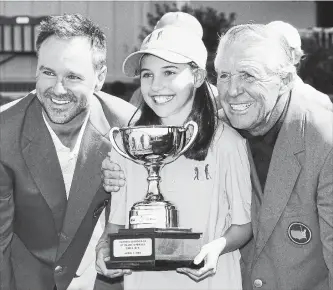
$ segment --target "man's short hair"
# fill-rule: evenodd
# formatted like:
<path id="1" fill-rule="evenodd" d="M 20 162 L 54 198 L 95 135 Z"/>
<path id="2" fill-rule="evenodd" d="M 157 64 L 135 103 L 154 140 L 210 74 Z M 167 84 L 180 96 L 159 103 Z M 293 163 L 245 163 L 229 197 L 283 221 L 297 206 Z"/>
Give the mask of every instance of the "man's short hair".
<path id="1" fill-rule="evenodd" d="M 221 37 L 218 47 L 214 64 L 217 71 L 218 71 L 220 61 L 223 56 L 224 48 L 236 42 L 249 42 L 255 45 L 268 44 L 279 49 L 282 57 L 278 58 L 276 56 L 272 57 L 272 61 L 276 64 L 273 66 L 267 64 L 267 69 L 276 74 L 278 74 L 282 77 L 286 76 L 286 74 L 292 72 L 295 76 L 296 72 L 294 65 L 293 59 L 288 42 L 283 35 L 271 32 L 265 25 L 257 24 L 244 24 L 242 25 L 237 25 L 231 28 L 223 35 Z"/>
<path id="2" fill-rule="evenodd" d="M 106 65 L 106 37 L 102 30 L 95 24 L 90 20 L 86 18 L 79 14 L 66 14 L 59 16 L 48 16 L 45 20 L 41 22 L 37 39 L 36 43 L 37 53 L 39 53 L 40 48 L 43 42 L 48 38 L 52 36 L 55 36 L 61 39 L 69 39 L 75 37 L 85 37 L 90 40 L 93 56 L 93 64 L 95 69 L 99 69 L 105 65 Z"/>

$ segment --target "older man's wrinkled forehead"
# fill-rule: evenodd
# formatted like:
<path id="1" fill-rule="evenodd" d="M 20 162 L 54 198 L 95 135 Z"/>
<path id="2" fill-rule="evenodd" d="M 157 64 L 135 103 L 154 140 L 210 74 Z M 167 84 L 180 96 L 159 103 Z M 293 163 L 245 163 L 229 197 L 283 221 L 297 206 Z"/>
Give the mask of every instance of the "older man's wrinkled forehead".
<path id="1" fill-rule="evenodd" d="M 224 35 L 221 38 L 215 61 L 215 66 L 217 71 L 224 68 L 221 67 L 225 61 L 230 61 L 225 58 L 235 57 L 235 61 L 242 61 L 239 56 L 255 59 L 264 66 L 272 70 L 275 70 L 287 63 L 291 57 L 287 42 L 281 35 L 277 34 L 269 33 L 269 30 L 263 25 L 240 25 L 233 28 Z"/>

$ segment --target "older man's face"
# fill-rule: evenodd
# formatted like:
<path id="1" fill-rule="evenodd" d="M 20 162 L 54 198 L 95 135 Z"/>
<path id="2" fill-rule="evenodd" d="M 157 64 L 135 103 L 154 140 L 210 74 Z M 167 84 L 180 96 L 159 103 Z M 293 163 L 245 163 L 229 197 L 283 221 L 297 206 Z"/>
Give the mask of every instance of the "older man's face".
<path id="1" fill-rule="evenodd" d="M 239 42 L 235 42 L 222 50 L 222 57 L 217 65 L 217 85 L 221 104 L 232 126 L 238 129 L 248 130 L 250 132 L 261 130 L 265 127 L 272 111 L 279 97 L 282 83 L 280 77 L 267 69 L 267 64 L 270 68 L 275 61 L 269 56 L 267 47 L 261 44 L 252 44 Z"/>

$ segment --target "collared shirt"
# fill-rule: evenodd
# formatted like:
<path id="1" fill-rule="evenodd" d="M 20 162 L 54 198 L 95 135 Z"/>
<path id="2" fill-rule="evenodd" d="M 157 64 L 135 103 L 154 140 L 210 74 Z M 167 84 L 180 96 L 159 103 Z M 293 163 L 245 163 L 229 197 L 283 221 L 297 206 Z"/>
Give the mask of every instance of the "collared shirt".
<path id="1" fill-rule="evenodd" d="M 94 286 L 90 283 L 93 282 L 96 276 L 95 262 L 96 258 L 95 249 L 105 226 L 105 209 L 104 209 L 97 222 L 88 245 L 76 272 L 77 277 L 74 277 L 67 289 L 69 290 L 80 289 L 87 289 Z M 50 133 L 55 146 L 61 169 L 65 185 L 67 199 L 68 199 L 72 181 L 76 165 L 78 155 L 84 132 L 91 112 L 89 111 L 80 130 L 76 143 L 72 151 L 68 147 L 64 146 L 50 126 L 43 115 L 44 121 Z"/>
<path id="2" fill-rule="evenodd" d="M 47 122 L 43 112 L 43 118 L 52 138 L 57 154 L 61 169 L 65 185 L 67 199 L 68 199 L 72 181 L 76 164 L 79 151 L 83 135 L 87 122 L 89 118 L 90 113 L 89 111 L 81 128 L 75 145 L 72 151 L 68 147 L 64 146 L 56 134 Z"/>
<path id="3" fill-rule="evenodd" d="M 265 135 L 261 136 L 254 136 L 250 135 L 247 131 L 243 130 L 237 130 L 241 135 L 248 140 L 249 146 L 250 147 L 257 173 L 263 192 L 265 187 L 268 172 L 270 163 L 277 138 L 285 118 L 289 106 L 290 100 L 290 95 L 287 101 L 282 113 L 280 117 L 276 123 Z"/>

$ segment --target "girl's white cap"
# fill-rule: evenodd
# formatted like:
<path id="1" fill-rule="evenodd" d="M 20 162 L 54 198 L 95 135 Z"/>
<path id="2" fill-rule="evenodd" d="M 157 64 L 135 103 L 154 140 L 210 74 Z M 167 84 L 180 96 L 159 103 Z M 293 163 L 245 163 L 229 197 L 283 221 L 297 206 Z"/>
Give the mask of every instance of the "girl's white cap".
<path id="1" fill-rule="evenodd" d="M 202 27 L 196 18 L 187 13 L 179 12 L 169 12 L 163 16 L 157 24 L 154 31 L 145 38 L 141 46 L 140 50 L 129 55 L 123 62 L 123 73 L 129 77 L 134 77 L 140 75 L 140 62 L 143 55 L 150 54 L 158 57 L 172 63 L 188 63 L 193 62 L 201 68 L 205 70 L 207 59 L 207 50 L 202 40 Z"/>

